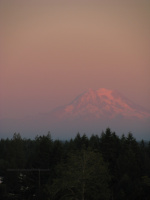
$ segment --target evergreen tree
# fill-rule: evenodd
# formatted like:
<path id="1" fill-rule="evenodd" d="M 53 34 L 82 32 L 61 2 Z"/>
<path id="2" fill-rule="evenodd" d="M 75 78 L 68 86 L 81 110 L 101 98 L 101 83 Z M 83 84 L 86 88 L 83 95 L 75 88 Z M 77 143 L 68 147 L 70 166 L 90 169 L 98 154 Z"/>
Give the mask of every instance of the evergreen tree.
<path id="1" fill-rule="evenodd" d="M 54 181 L 52 186 L 51 187 L 50 194 L 53 200 L 54 199 L 83 199 L 81 200 L 88 199 L 109 199 L 109 191 L 108 186 L 110 179 L 110 175 L 109 177 L 107 166 L 104 162 L 101 155 L 90 150 L 83 149 L 80 151 L 76 150 L 74 153 L 69 155 L 67 161 L 68 162 L 63 162 L 58 166 L 57 167 L 57 177 Z"/>

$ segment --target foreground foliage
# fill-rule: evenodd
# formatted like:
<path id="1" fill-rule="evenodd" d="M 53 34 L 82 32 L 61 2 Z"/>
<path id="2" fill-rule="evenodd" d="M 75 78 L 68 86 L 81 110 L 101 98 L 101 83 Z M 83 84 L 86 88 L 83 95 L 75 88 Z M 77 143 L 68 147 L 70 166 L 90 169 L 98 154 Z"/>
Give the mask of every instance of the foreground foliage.
<path id="1" fill-rule="evenodd" d="M 124 135 L 120 138 L 108 128 L 108 129 L 99 136 L 97 135 L 93 135 L 88 139 L 85 134 L 81 136 L 78 132 L 75 138 L 64 142 L 57 140 L 53 141 L 49 133 L 45 136 L 38 136 L 33 140 L 21 138 L 20 134 L 14 134 L 12 139 L 0 139 L 0 199 L 11 200 L 9 199 L 22 200 L 38 199 L 49 200 L 107 200 L 111 199 L 116 200 L 145 200 L 150 199 L 150 142 L 137 142 L 130 132 L 126 138 Z"/>

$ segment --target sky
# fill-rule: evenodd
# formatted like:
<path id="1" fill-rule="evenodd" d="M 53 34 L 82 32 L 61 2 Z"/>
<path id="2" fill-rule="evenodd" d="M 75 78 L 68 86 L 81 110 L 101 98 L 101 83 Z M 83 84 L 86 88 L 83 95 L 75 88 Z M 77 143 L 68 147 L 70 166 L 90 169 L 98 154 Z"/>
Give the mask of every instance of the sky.
<path id="1" fill-rule="evenodd" d="M 5 118 L 21 118 L 25 116 L 38 114 L 50 111 L 56 107 L 67 104 L 77 96 L 90 88 L 94 89 L 105 88 L 119 91 L 131 100 L 149 109 L 150 110 L 150 39 L 150 2 L 145 0 L 125 1 L 83 1 L 51 1 L 39 0 L 35 1 L 11 0 L 0 0 L 0 25 L 1 29 L 0 34 L 0 119 Z"/>

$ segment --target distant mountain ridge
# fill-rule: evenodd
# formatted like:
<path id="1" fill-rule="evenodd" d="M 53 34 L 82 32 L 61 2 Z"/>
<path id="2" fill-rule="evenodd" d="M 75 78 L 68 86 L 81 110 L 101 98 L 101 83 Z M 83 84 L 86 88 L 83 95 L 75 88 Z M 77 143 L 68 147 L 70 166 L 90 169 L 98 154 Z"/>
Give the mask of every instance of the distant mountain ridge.
<path id="1" fill-rule="evenodd" d="M 133 118 L 140 119 L 144 119 L 150 117 L 150 112 L 141 106 L 138 105 L 134 103 L 125 97 L 120 93 L 116 91 L 103 88 L 101 88 L 97 90 L 90 89 L 86 92 L 80 95 L 76 98 L 69 104 L 53 111 L 53 114 L 56 118 L 61 119 L 66 119 L 68 118 L 73 120 L 74 119 L 80 118 L 85 119 L 114 119 L 114 118 L 119 116 L 124 118 L 133 119 Z"/>

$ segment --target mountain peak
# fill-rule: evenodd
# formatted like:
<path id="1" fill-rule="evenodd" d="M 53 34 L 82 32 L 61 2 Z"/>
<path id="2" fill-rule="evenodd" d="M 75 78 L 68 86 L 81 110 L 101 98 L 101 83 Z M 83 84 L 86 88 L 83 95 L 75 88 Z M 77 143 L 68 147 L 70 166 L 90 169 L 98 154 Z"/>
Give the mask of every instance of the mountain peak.
<path id="1" fill-rule="evenodd" d="M 132 119 L 135 118 L 141 119 L 150 116 L 150 113 L 141 107 L 137 105 L 125 97 L 117 91 L 115 90 L 110 90 L 103 88 L 97 89 L 99 90 L 94 90 L 90 88 L 90 89 L 82 94 L 76 98 L 69 104 L 63 107 L 59 110 L 57 110 L 57 114 L 56 114 L 58 118 L 62 118 L 77 119 L 77 118 L 88 119 L 112 119 L 119 116 L 126 118 Z"/>
<path id="2" fill-rule="evenodd" d="M 3 133 L 10 132 L 9 127 L 13 128 L 14 132 L 17 130 L 20 132 L 20 130 L 24 130 L 28 132 L 33 132 L 37 135 L 37 131 L 45 131 L 50 130 L 58 136 L 63 137 L 67 135 L 69 138 L 73 136 L 72 134 L 78 132 L 90 134 L 94 133 L 99 134 L 99 131 L 103 130 L 108 127 L 116 131 L 121 134 L 130 132 L 135 133 L 137 137 L 142 138 L 144 137 L 149 139 L 149 135 L 150 125 L 149 121 L 150 119 L 150 112 L 138 105 L 134 103 L 130 100 L 122 95 L 122 94 L 115 90 L 111 90 L 102 88 L 96 90 L 90 89 L 86 91 L 78 96 L 70 103 L 64 106 L 57 108 L 51 112 L 42 114 L 42 115 L 27 119 L 17 120 L 1 120 L 0 123 L 1 130 Z"/>
<path id="3" fill-rule="evenodd" d="M 90 96 L 91 95 L 100 96 L 98 97 L 106 96 L 110 98 L 112 98 L 114 95 L 117 99 L 118 98 L 122 95 L 116 90 L 111 90 L 104 88 L 100 88 L 96 90 L 94 90 L 90 88 L 87 92 L 84 93 Z"/>
<path id="4" fill-rule="evenodd" d="M 96 90 L 95 90 L 91 88 L 89 88 L 87 92 L 86 90 L 86 93 L 98 93 L 96 94 L 100 93 L 98 94 L 104 94 L 111 93 L 113 91 L 105 88 L 100 88 Z"/>

